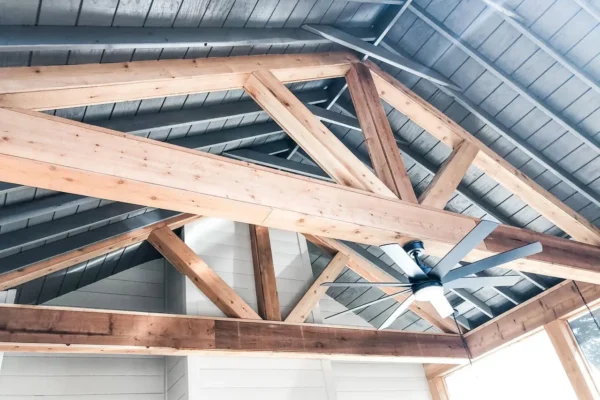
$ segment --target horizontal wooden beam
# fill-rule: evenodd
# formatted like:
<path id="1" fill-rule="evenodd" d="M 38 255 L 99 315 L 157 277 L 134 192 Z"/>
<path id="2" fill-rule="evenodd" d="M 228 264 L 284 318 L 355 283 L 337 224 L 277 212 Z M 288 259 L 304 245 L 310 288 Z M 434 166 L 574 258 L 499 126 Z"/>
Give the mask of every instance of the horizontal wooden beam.
<path id="1" fill-rule="evenodd" d="M 72 353 L 181 355 L 201 354 L 208 355 L 260 355 L 282 357 L 328 358 L 422 362 L 464 363 L 467 357 L 459 336 L 454 335 L 385 331 L 307 324 L 291 324 L 279 322 L 212 318 L 190 316 L 31 306 L 0 305 L 0 351 Z"/>
<path id="2" fill-rule="evenodd" d="M 189 278 L 191 282 L 215 304 L 227 317 L 251 319 L 261 319 L 257 313 L 213 270 L 184 242 L 167 227 L 163 226 L 152 231 L 148 237 L 148 241 L 182 274 Z"/>
<path id="3" fill-rule="evenodd" d="M 247 223 L 376 245 L 416 238 L 424 239 L 428 255 L 443 255 L 477 225 L 477 219 L 373 194 L 364 191 L 299 176 L 192 150 L 30 111 L 0 109 L 3 131 L 0 138 L 0 180 L 31 186 L 207 216 L 221 217 Z M 600 251 L 597 247 L 517 228 L 501 226 L 465 259 L 472 261 L 539 240 L 544 248 L 542 253 L 511 263 L 508 267 L 535 273 L 600 283 Z"/>
<path id="4" fill-rule="evenodd" d="M 560 319 L 567 319 L 587 309 L 573 281 L 565 281 L 543 292 L 505 313 L 467 333 L 465 337 L 468 346 L 473 357 L 478 358 L 484 356 L 497 349 L 510 344 L 528 335 L 538 332 L 543 329 L 545 325 Z M 589 306 L 593 308 L 600 305 L 600 286 L 581 282 L 577 284 Z"/>
<path id="5" fill-rule="evenodd" d="M 458 147 L 465 140 L 480 150 L 472 163 L 561 229 L 579 241 L 596 245 L 600 245 L 600 230 L 576 212 L 570 208 L 526 175 L 513 166 L 476 138 L 432 105 L 417 95 L 375 64 L 367 60 L 380 95 L 388 103 L 445 144 L 454 149 Z"/>
<path id="6" fill-rule="evenodd" d="M 51 258 L 45 259 L 40 261 L 6 273 L 0 274 L 0 291 L 8 289 L 60 270 L 70 267 L 77 264 L 131 245 L 146 240 L 152 231 L 158 228 L 165 227 L 171 230 L 176 229 L 201 217 L 188 214 L 180 214 L 162 221 L 157 222 L 139 229 L 106 239 L 92 243 L 84 247 L 80 247 Z"/>
<path id="7" fill-rule="evenodd" d="M 344 76 L 351 64 L 356 58 L 349 53 L 315 53 L 313 54 L 292 54 L 175 60 L 146 61 L 122 63 L 90 64 L 81 65 L 4 68 L 0 70 L 0 107 L 14 107 L 36 110 L 54 109 L 195 93 L 236 89 L 241 89 L 251 73 L 257 70 L 268 69 L 283 83 L 332 78 Z"/>

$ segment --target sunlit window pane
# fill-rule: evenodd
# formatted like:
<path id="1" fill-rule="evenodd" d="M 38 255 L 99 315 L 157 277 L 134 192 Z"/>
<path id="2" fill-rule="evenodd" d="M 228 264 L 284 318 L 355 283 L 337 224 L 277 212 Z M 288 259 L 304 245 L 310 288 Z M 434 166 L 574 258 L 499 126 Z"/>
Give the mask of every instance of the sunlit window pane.
<path id="1" fill-rule="evenodd" d="M 596 386 L 600 386 L 600 332 L 593 319 L 588 312 L 581 317 L 569 322 L 570 326 L 583 354 L 587 361 L 590 368 L 590 371 L 595 382 Z M 595 317 L 600 320 L 600 310 L 596 310 L 594 313 Z"/>
<path id="2" fill-rule="evenodd" d="M 472 367 L 468 366 L 449 375 L 446 380 L 451 400 L 504 400 L 509 399 L 513 400 L 550 399 L 573 400 L 577 399 L 564 370 L 545 331 L 543 331 L 526 338 L 512 345 L 495 352 L 474 363 Z"/>

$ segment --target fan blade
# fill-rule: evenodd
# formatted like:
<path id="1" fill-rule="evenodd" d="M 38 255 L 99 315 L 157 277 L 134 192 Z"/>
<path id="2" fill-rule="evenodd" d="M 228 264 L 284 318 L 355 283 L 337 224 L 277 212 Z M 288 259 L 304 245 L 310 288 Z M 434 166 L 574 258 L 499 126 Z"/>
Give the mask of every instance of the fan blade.
<path id="1" fill-rule="evenodd" d="M 542 251 L 542 246 L 540 242 L 536 242 L 511 250 L 487 258 L 450 271 L 441 280 L 444 285 L 454 280 L 468 276 L 485 270 L 494 267 L 522 258 L 538 253 Z"/>
<path id="2" fill-rule="evenodd" d="M 452 306 L 446 298 L 441 292 L 440 294 L 433 297 L 430 301 L 432 305 L 437 311 L 441 318 L 446 318 L 450 316 L 455 312 Z"/>
<path id="3" fill-rule="evenodd" d="M 321 284 L 321 286 L 334 287 L 410 287 L 413 285 L 409 283 L 393 282 L 374 283 L 370 282 L 357 282 L 353 283 L 343 282 L 326 282 Z"/>
<path id="4" fill-rule="evenodd" d="M 397 296 L 404 294 L 411 290 L 404 290 L 399 292 L 389 295 L 384 296 L 378 299 L 352 308 L 335 314 L 329 316 L 324 318 L 324 320 L 330 319 L 336 317 L 350 313 L 364 308 L 381 302 L 386 301 Z"/>
<path id="5" fill-rule="evenodd" d="M 523 277 L 506 275 L 506 276 L 473 277 L 460 278 L 444 284 L 444 288 L 449 289 L 465 288 L 472 289 L 479 289 L 483 287 L 489 287 L 512 286 L 519 282 Z"/>
<path id="6" fill-rule="evenodd" d="M 411 294 L 405 301 L 401 303 L 399 307 L 388 317 L 378 329 L 380 330 L 384 329 L 388 327 L 402 314 L 406 311 L 415 300 L 414 294 Z"/>
<path id="7" fill-rule="evenodd" d="M 393 243 L 380 246 L 380 247 L 405 273 L 408 277 L 418 279 L 424 279 L 428 277 L 425 273 L 416 263 L 404 250 L 398 243 Z"/>
<path id="8" fill-rule="evenodd" d="M 480 221 L 478 225 L 465 236 L 445 257 L 441 259 L 438 264 L 428 273 L 440 279 L 443 277 L 453 268 L 469 253 L 493 231 L 500 224 L 490 221 Z"/>

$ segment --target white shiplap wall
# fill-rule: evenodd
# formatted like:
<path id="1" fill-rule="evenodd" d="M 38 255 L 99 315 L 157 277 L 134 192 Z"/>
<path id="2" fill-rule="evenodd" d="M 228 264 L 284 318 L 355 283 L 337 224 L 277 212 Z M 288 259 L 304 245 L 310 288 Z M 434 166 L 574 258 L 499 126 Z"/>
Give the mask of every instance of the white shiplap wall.
<path id="1" fill-rule="evenodd" d="M 259 398 L 263 400 L 328 400 L 325 375 L 320 360 L 287 359 L 247 357 L 210 357 L 192 356 L 176 364 L 168 375 L 167 380 L 171 380 L 172 388 L 168 393 L 168 400 L 191 399 L 208 399 L 231 400 Z M 248 225 L 220 219 L 206 218 L 185 226 L 184 235 L 186 243 L 212 268 L 253 308 L 257 310 L 256 296 Z M 282 315 L 287 315 L 309 287 L 313 279 L 304 238 L 295 233 L 271 229 L 270 235 Z M 185 295 L 187 313 L 195 315 L 223 316 L 222 312 L 201 293 L 187 278 Z M 177 378 L 188 383 L 188 391 L 184 394 L 180 384 L 174 382 Z"/>
<path id="2" fill-rule="evenodd" d="M 164 357 L 32 354 L 21 353 L 6 353 L 0 371 L 0 400 L 164 400 L 165 374 Z M 164 260 L 157 260 L 126 271 L 55 299 L 48 304 L 62 306 L 156 312 L 164 312 Z"/>
<path id="3" fill-rule="evenodd" d="M 193 357 L 167 358 L 167 400 L 209 399 L 236 400 L 245 398 L 267 400 L 346 400 L 365 399 L 375 396 L 379 399 L 431 400 L 422 365 L 410 364 L 356 363 L 315 360 L 248 357 Z M 185 227 L 184 235 L 186 243 L 203 259 L 256 310 L 256 300 L 248 225 L 219 219 L 206 218 Z M 288 314 L 313 281 L 312 272 L 304 237 L 295 233 L 270 229 L 271 242 L 283 317 Z M 187 278 L 183 285 L 178 275 L 167 272 L 167 309 L 177 309 L 180 302 L 185 302 L 185 312 L 192 315 L 223 316 L 222 312 L 211 303 Z M 318 322 L 321 315 L 325 316 L 344 309 L 340 304 L 327 297 L 320 302 L 320 312 L 315 312 L 314 319 Z M 335 323 L 356 326 L 370 326 L 356 315 L 348 315 Z"/>

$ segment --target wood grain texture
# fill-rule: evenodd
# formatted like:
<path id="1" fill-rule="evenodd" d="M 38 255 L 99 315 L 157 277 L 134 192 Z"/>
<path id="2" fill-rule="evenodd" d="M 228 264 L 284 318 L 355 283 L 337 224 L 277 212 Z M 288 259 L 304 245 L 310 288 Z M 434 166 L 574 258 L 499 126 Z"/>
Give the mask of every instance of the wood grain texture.
<path id="1" fill-rule="evenodd" d="M 575 211 L 570 208 L 518 169 L 505 160 L 432 105 L 421 98 L 390 75 L 371 62 L 367 61 L 380 95 L 388 103 L 438 139 L 453 149 L 458 147 L 464 140 L 480 149 L 474 160 L 474 165 L 484 172 L 518 197 L 550 221 L 577 240 L 594 245 L 600 245 L 600 230 Z"/>
<path id="2" fill-rule="evenodd" d="M 292 357 L 377 360 L 416 362 L 430 361 L 434 362 L 461 363 L 466 362 L 466 355 L 459 336 L 455 335 L 385 331 L 307 324 L 290 324 L 281 322 L 197 317 L 178 315 L 156 314 L 31 306 L 0 305 L 0 351 L 81 353 L 180 355 L 198 354 L 211 355 L 259 355 L 279 357 Z"/>
<path id="3" fill-rule="evenodd" d="M 368 282 L 393 282 L 397 281 L 396 279 L 381 269 L 341 242 L 336 240 L 320 237 L 316 238 L 310 235 L 306 237 L 310 241 L 320 242 L 324 247 L 334 249 L 340 253 L 345 255 L 349 258 L 348 267 L 359 275 Z M 416 314 L 443 332 L 452 333 L 457 333 L 456 325 L 452 319 L 448 318 L 442 319 L 432 306 L 427 302 L 413 302 L 409 309 Z M 380 290 L 387 294 L 392 294 L 397 292 L 398 288 L 388 287 L 381 287 Z M 401 303 L 411 294 L 407 293 L 406 295 L 400 295 L 394 298 L 395 301 Z"/>
<path id="4" fill-rule="evenodd" d="M 443 209 L 451 198 L 479 151 L 478 148 L 469 142 L 465 141 L 456 147 L 448 158 L 443 164 L 433 179 L 425 190 L 419 197 L 418 202 L 422 205 L 440 209 Z"/>
<path id="5" fill-rule="evenodd" d="M 356 58 L 349 53 L 288 54 L 178 60 L 143 61 L 122 63 L 88 64 L 64 66 L 47 66 L 4 68 L 0 71 L 0 107 L 16 107 L 35 110 L 44 110 L 179 95 L 202 92 L 241 89 L 252 71 L 268 68 L 280 80 L 285 83 L 330 78 L 344 76 L 351 64 Z"/>
<path id="6" fill-rule="evenodd" d="M 443 256 L 479 223 L 477 219 L 378 195 L 340 185 L 315 180 L 255 165 L 88 125 L 32 111 L 0 109 L 3 130 L 0 148 L 0 180 L 30 186 L 220 218 L 320 236 L 378 245 L 418 238 L 424 240 L 429 255 Z M 523 229 L 501 226 L 467 257 L 465 261 L 472 261 L 540 240 L 544 252 L 509 264 L 510 268 L 569 279 L 600 283 L 600 248 Z"/>
<path id="7" fill-rule="evenodd" d="M 557 320 L 545 325 L 544 328 L 550 340 L 576 394 L 578 399 L 583 400 L 596 400 L 600 398 L 599 394 L 583 355 L 569 326 L 567 321 L 561 320 Z"/>
<path id="8" fill-rule="evenodd" d="M 277 288 L 276 278 L 270 239 L 268 228 L 255 225 L 249 225 L 255 284 L 259 315 L 265 320 L 282 321 L 280 305 Z"/>
<path id="9" fill-rule="evenodd" d="M 395 194 L 399 198 L 410 202 L 417 203 L 417 199 L 391 128 L 369 69 L 363 64 L 353 64 L 346 76 L 346 80 L 362 131 L 365 137 L 367 147 L 375 173 Z"/>
<path id="10" fill-rule="evenodd" d="M 227 316 L 236 318 L 255 319 L 261 319 L 259 315 L 214 271 L 198 256 L 176 235 L 170 230 L 166 228 L 160 228 L 155 230 L 149 235 L 148 240 L 179 272 L 186 276 Z"/>
<path id="11" fill-rule="evenodd" d="M 189 214 L 182 214 L 137 230 L 105 240 L 60 255 L 52 258 L 35 263 L 14 271 L 0 275 L 0 291 L 9 289 L 43 276 L 45 276 L 56 271 L 62 270 L 77 264 L 131 245 L 146 240 L 153 230 L 163 227 L 168 230 L 176 229 L 201 217 Z"/>
<path id="12" fill-rule="evenodd" d="M 497 349 L 510 344 L 526 336 L 539 331 L 546 325 L 556 320 L 569 318 L 585 310 L 585 305 L 572 281 L 564 281 L 519 305 L 505 313 L 467 333 L 465 337 L 468 346 L 474 358 L 479 358 Z M 592 284 L 577 282 L 578 286 L 589 306 L 593 308 L 600 304 L 600 286 Z"/>
<path id="13" fill-rule="evenodd" d="M 337 253 L 335 256 L 313 283 L 285 320 L 286 322 L 295 323 L 301 323 L 305 321 L 316 306 L 321 298 L 327 292 L 327 287 L 321 285 L 322 283 L 329 282 L 333 282 L 347 264 L 349 260 L 347 256 L 341 253 Z"/>
<path id="14" fill-rule="evenodd" d="M 311 113 L 305 105 L 270 72 L 266 70 L 252 72 L 243 88 L 294 140 L 299 146 L 303 148 L 318 165 L 331 177 L 337 182 L 345 186 L 369 191 L 385 196 L 394 197 L 392 191 L 382 182 L 330 131 Z"/>
<path id="15" fill-rule="evenodd" d="M 432 398 L 432 400 L 449 400 L 450 398 L 448 393 L 448 389 L 446 385 L 444 377 L 435 377 L 428 379 L 428 382 Z"/>

